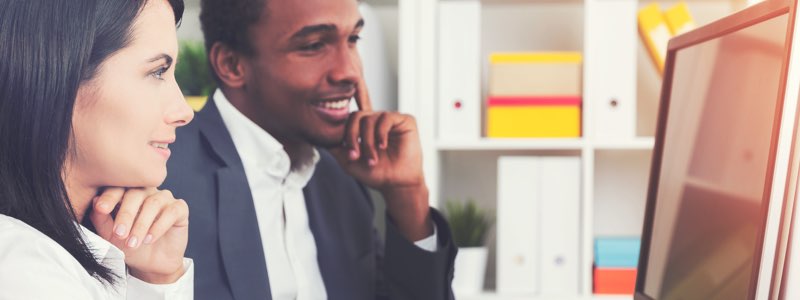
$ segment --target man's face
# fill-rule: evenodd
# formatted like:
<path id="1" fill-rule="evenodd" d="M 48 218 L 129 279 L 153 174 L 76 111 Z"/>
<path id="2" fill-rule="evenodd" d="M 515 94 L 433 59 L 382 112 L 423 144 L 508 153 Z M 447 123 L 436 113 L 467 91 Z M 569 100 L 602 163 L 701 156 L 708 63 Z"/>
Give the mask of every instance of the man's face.
<path id="1" fill-rule="evenodd" d="M 250 28 L 249 34 L 255 54 L 244 59 L 244 67 L 248 69 L 245 90 L 249 99 L 261 111 L 249 114 L 258 118 L 258 123 L 280 141 L 304 142 L 319 146 L 333 146 L 341 143 L 349 113 L 350 99 L 354 96 L 356 84 L 361 76 L 361 64 L 356 45 L 363 22 L 361 18 L 356 0 L 267 0 L 260 21 Z"/>

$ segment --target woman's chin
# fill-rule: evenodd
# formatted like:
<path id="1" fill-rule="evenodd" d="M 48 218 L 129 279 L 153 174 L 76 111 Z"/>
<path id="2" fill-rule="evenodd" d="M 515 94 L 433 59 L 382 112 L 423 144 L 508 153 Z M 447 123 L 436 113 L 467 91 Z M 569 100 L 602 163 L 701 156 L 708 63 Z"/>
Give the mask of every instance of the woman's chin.
<path id="1" fill-rule="evenodd" d="M 132 187 L 142 187 L 147 188 L 160 186 L 166 178 L 166 168 L 155 172 L 151 172 L 143 174 L 139 176 L 128 178 L 128 180 L 124 180 L 123 184 L 109 185 L 109 186 Z"/>

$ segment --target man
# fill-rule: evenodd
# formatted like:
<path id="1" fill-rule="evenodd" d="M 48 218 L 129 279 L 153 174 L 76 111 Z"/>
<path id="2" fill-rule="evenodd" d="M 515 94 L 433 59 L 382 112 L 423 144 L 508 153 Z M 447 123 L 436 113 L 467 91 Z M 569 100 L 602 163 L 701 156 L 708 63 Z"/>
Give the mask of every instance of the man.
<path id="1" fill-rule="evenodd" d="M 179 130 L 164 188 L 190 203 L 190 235 L 187 256 L 194 259 L 196 269 L 195 296 L 199 299 L 422 299 L 452 299 L 451 284 L 455 249 L 445 220 L 428 206 L 428 192 L 422 172 L 421 150 L 415 120 L 410 116 L 387 112 L 372 112 L 356 47 L 359 32 L 364 25 L 359 13 L 357 0 L 203 0 L 201 17 L 210 63 L 220 87 L 190 125 Z M 374 213 L 365 185 L 382 193 L 387 203 L 386 245 L 378 238 L 372 223 Z M 348 107 L 354 96 L 361 111 L 350 113 Z"/>

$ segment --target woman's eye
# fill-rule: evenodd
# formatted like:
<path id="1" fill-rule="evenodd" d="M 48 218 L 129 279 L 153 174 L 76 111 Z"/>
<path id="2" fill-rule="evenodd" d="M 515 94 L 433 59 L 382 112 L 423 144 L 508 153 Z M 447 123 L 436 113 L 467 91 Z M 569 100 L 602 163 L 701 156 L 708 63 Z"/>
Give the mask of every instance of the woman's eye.
<path id="1" fill-rule="evenodd" d="M 349 37 L 349 42 L 352 43 L 356 43 L 362 38 L 358 35 L 353 35 Z"/>
<path id="2" fill-rule="evenodd" d="M 162 67 L 151 73 L 152 74 L 150 75 L 159 80 L 164 80 L 163 76 L 166 72 L 167 71 L 167 67 Z"/>

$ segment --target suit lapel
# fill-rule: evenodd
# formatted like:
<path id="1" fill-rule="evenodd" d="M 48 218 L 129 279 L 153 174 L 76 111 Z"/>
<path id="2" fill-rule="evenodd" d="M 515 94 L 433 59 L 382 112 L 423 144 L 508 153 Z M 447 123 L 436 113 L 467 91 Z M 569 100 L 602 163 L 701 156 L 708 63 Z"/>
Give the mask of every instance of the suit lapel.
<path id="1" fill-rule="evenodd" d="M 319 267 L 327 292 L 328 299 L 349 299 L 341 296 L 348 291 L 342 289 L 343 283 L 348 281 L 348 276 L 342 276 L 342 269 L 348 262 L 344 259 L 346 256 L 338 245 L 337 241 L 339 234 L 341 223 L 331 219 L 329 214 L 335 214 L 338 208 L 334 207 L 336 203 L 333 199 L 322 200 L 322 195 L 331 195 L 329 189 L 324 186 L 324 182 L 319 181 L 316 173 L 304 190 L 304 195 L 307 209 L 309 216 L 309 224 L 315 239 Z"/>
<path id="2" fill-rule="evenodd" d="M 315 238 L 319 268 L 326 288 L 328 299 L 372 299 L 375 294 L 373 282 L 375 274 L 364 270 L 375 270 L 364 265 L 375 262 L 374 252 L 360 253 L 361 249 L 356 246 L 361 244 L 354 239 L 358 235 L 352 231 L 354 224 L 360 224 L 354 219 L 361 219 L 352 204 L 363 199 L 347 201 L 360 196 L 346 193 L 348 189 L 344 188 L 348 183 L 341 180 L 336 180 L 337 176 L 326 172 L 327 163 L 322 160 L 332 160 L 327 154 L 321 153 L 322 159 L 318 165 L 314 175 L 304 190 L 304 195 L 309 217 L 309 225 Z M 371 231 L 372 225 L 370 220 L 366 225 Z"/>
<path id="3" fill-rule="evenodd" d="M 198 113 L 197 121 L 204 120 L 199 124 L 201 133 L 205 139 L 206 144 L 224 165 L 216 173 L 218 213 L 219 245 L 225 270 L 235 299 L 271 299 L 271 294 L 263 249 L 252 196 L 241 160 L 216 106 L 211 96 L 202 111 Z"/>

